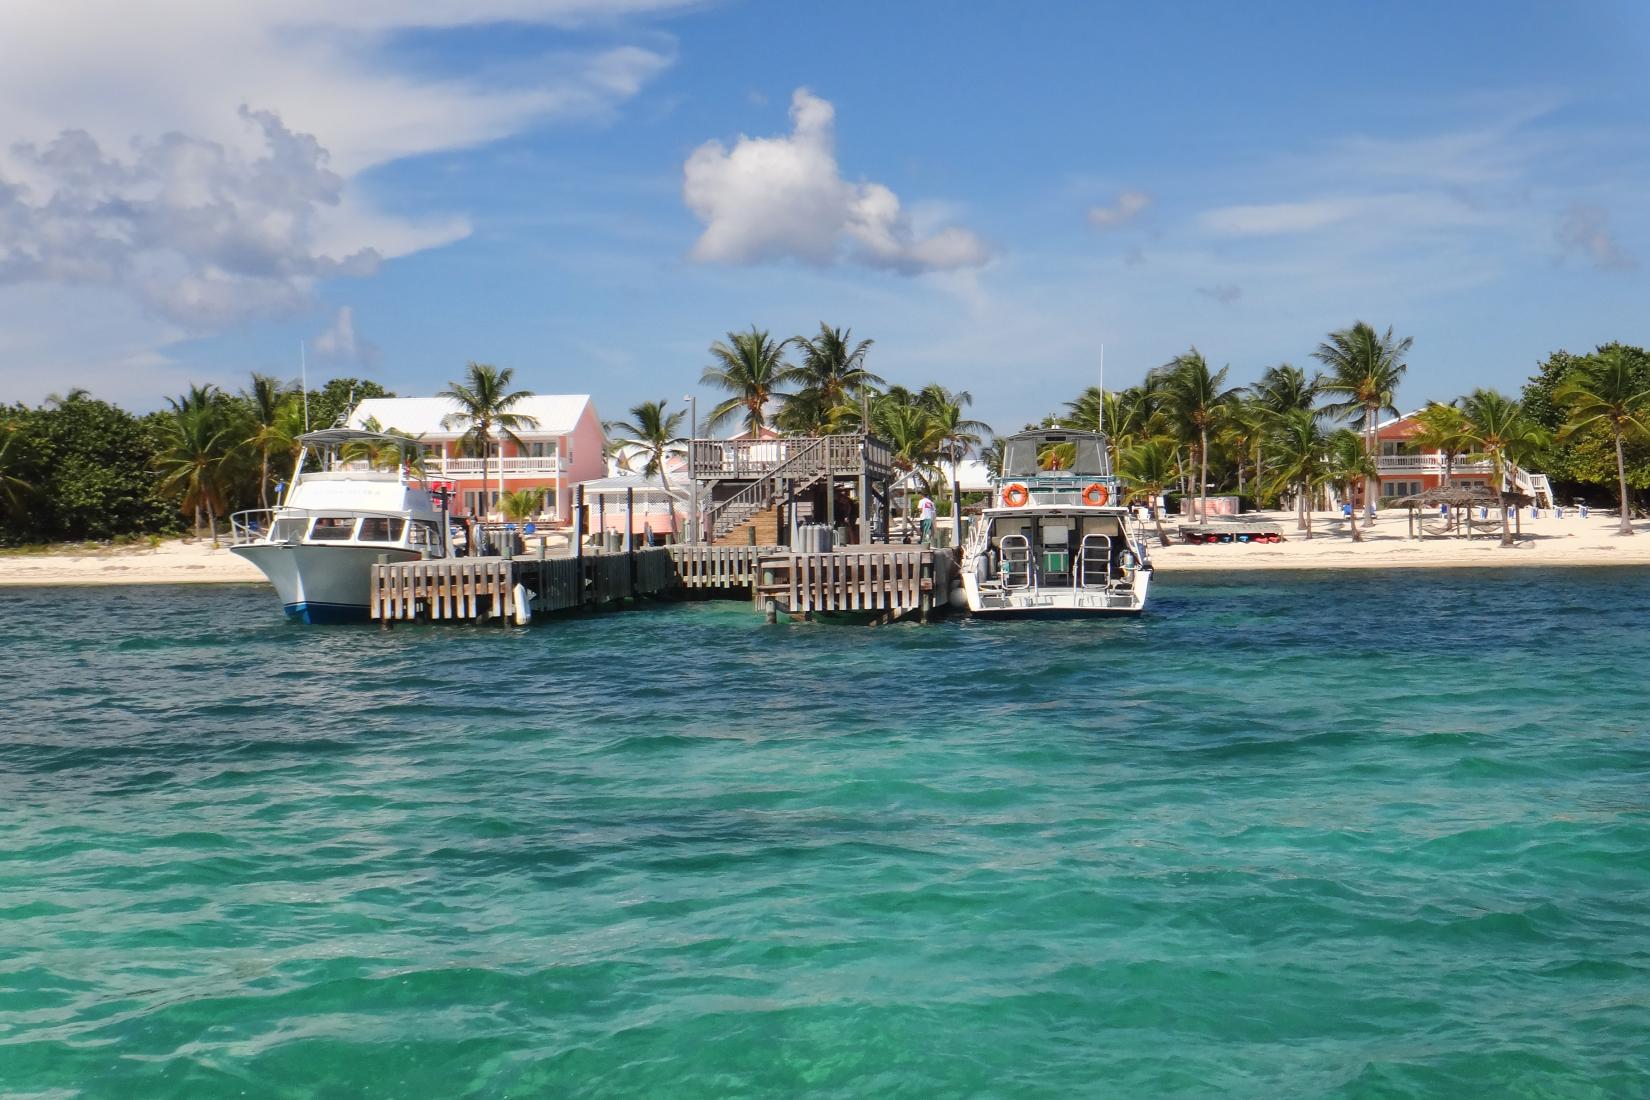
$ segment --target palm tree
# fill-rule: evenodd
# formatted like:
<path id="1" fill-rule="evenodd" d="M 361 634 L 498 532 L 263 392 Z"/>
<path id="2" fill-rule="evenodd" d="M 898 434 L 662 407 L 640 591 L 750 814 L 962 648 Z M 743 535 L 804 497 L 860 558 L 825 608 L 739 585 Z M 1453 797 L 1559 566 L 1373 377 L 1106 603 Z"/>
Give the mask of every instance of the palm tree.
<path id="1" fill-rule="evenodd" d="M 35 489 L 25 474 L 28 464 L 27 445 L 20 426 L 10 423 L 0 423 L 0 519 L 12 523 L 20 523 Z"/>
<path id="2" fill-rule="evenodd" d="M 628 409 L 632 420 L 608 423 L 605 429 L 617 437 L 613 439 L 613 446 L 639 449 L 646 455 L 643 476 L 657 475 L 666 494 L 673 528 L 675 524 L 675 499 L 670 493 L 666 463 L 667 455 L 689 442 L 678 433 L 686 412 L 665 413 L 666 400 L 651 402 L 645 401 Z"/>
<path id="3" fill-rule="evenodd" d="M 1431 402 L 1414 417 L 1420 428 L 1409 440 L 1418 448 L 1436 450 L 1442 454 L 1444 461 L 1442 484 L 1447 487 L 1453 481 L 1453 466 L 1456 458 L 1467 451 L 1471 447 L 1470 429 L 1466 415 L 1453 403 Z"/>
<path id="4" fill-rule="evenodd" d="M 687 442 L 687 438 L 679 434 L 681 422 L 686 416 L 685 410 L 668 414 L 664 411 L 668 401 L 643 401 L 629 409 L 631 420 L 610 422 L 603 426 L 613 436 L 612 443 L 615 447 L 628 447 L 641 450 L 647 456 L 643 472 L 647 476 L 658 475 L 667 492 L 669 488 L 665 462 L 668 455 Z"/>
<path id="5" fill-rule="evenodd" d="M 1316 405 L 1322 380 L 1321 375 L 1315 374 L 1309 378 L 1304 371 L 1286 362 L 1266 369 L 1259 380 L 1250 387 L 1251 394 L 1267 411 L 1280 415 L 1295 410 L 1310 410 Z"/>
<path id="6" fill-rule="evenodd" d="M 1650 437 L 1650 391 L 1636 375 L 1619 346 L 1605 349 L 1584 361 L 1554 395 L 1568 407 L 1568 418 L 1559 435 L 1559 440 L 1566 440 L 1578 433 L 1601 427 L 1609 431 L 1614 443 L 1617 463 L 1620 510 L 1618 535 L 1632 535 L 1625 461 L 1625 441 Z"/>
<path id="7" fill-rule="evenodd" d="M 1199 518 L 1206 519 L 1209 434 L 1222 415 L 1222 410 L 1238 391 L 1223 388 L 1229 371 L 1228 366 L 1212 372 L 1204 357 L 1194 346 L 1157 370 L 1161 400 L 1180 432 L 1182 440 L 1193 448 L 1199 472 Z"/>
<path id="8" fill-rule="evenodd" d="M 800 384 L 798 392 L 786 401 L 780 417 L 789 429 L 821 435 L 835 429 L 872 387 L 884 384 L 884 380 L 865 367 L 865 359 L 874 341 L 867 339 L 854 343 L 850 329 L 832 328 L 821 322 L 818 334 L 812 338 L 797 336 L 791 341 L 799 350 L 801 361 L 794 369 L 791 380 Z"/>
<path id="9" fill-rule="evenodd" d="M 522 522 L 537 514 L 542 509 L 547 490 L 544 486 L 514 490 L 502 495 L 500 499 L 500 509 L 506 519 L 512 522 Z"/>
<path id="10" fill-rule="evenodd" d="M 1327 443 L 1327 465 L 1324 478 L 1344 497 L 1349 496 L 1351 488 L 1361 479 L 1367 484 L 1377 473 L 1376 461 L 1357 432 L 1347 428 L 1342 428 L 1330 434 Z M 1363 537 L 1356 516 L 1349 516 L 1348 528 L 1354 542 L 1361 542 Z"/>
<path id="11" fill-rule="evenodd" d="M 516 431 L 538 426 L 537 418 L 510 411 L 519 403 L 533 394 L 526 390 L 508 391 L 515 372 L 513 368 L 499 369 L 489 364 L 472 362 L 466 365 L 466 382 L 449 382 L 448 388 L 435 395 L 457 404 L 458 410 L 443 417 L 442 428 L 464 427 L 465 431 L 460 442 L 465 451 L 483 458 L 481 500 L 486 500 L 490 451 L 496 430 L 498 434 L 502 476 L 503 442 L 507 438 L 519 447 L 524 446 Z"/>
<path id="12" fill-rule="evenodd" d="M 711 409 L 706 428 L 714 429 L 742 411 L 747 429 L 754 437 L 767 423 L 767 405 L 788 396 L 779 389 L 798 378 L 797 369 L 784 357 L 788 341 L 774 341 L 769 334 L 753 326 L 748 332 L 728 332 L 726 341 L 713 342 L 709 350 L 715 362 L 704 369 L 700 382 L 726 391 L 731 395 Z"/>
<path id="13" fill-rule="evenodd" d="M 1539 429 L 1525 416 L 1520 402 L 1495 391 L 1480 388 L 1475 390 L 1463 400 L 1463 410 L 1468 421 L 1468 436 L 1473 446 L 1487 457 L 1492 467 L 1492 478 L 1502 503 L 1502 546 L 1512 546 L 1513 538 L 1505 506 L 1507 469 L 1510 454 L 1519 453 L 1533 444 L 1539 435 Z"/>
<path id="14" fill-rule="evenodd" d="M 1275 419 L 1269 436 L 1268 449 L 1271 455 L 1269 492 L 1276 496 L 1292 490 L 1296 495 L 1298 528 L 1307 531 L 1307 539 L 1312 537 L 1312 500 L 1326 480 L 1328 441 L 1318 416 L 1309 409 L 1296 408 L 1282 413 Z"/>
<path id="15" fill-rule="evenodd" d="M 1175 457 L 1175 449 L 1167 440 L 1149 439 L 1127 449 L 1121 454 L 1120 477 L 1130 489 L 1129 499 L 1146 499 L 1155 522 L 1161 546 L 1169 545 L 1159 502 L 1162 495 L 1175 481 L 1179 474 Z"/>
<path id="16" fill-rule="evenodd" d="M 230 426 L 218 401 L 215 386 L 194 386 L 179 399 L 168 399 L 172 413 L 165 426 L 165 444 L 153 461 L 161 476 L 160 491 L 167 496 L 177 496 L 184 514 L 193 514 L 197 533 L 203 511 L 213 536 L 214 548 L 218 545 L 217 516 L 223 509 L 225 497 L 225 467 L 232 457 L 235 446 Z"/>
<path id="17" fill-rule="evenodd" d="M 294 403 L 294 398 L 283 390 L 280 382 L 272 377 L 254 372 L 251 377 L 252 387 L 243 393 L 251 418 L 252 435 L 245 441 L 259 457 L 258 495 L 260 508 L 269 508 L 268 492 L 271 480 L 270 469 L 272 456 L 279 453 L 291 453 L 295 438 L 286 430 L 292 419 L 282 415 L 282 405 Z"/>
<path id="18" fill-rule="evenodd" d="M 1320 393 L 1345 396 L 1346 400 L 1325 406 L 1325 413 L 1354 420 L 1362 415 L 1365 448 L 1373 460 L 1376 452 L 1376 425 L 1378 416 L 1383 410 L 1398 414 L 1394 403 L 1396 389 L 1407 368 L 1404 358 L 1412 346 L 1413 338 L 1396 339 L 1390 326 L 1382 336 L 1366 323 L 1359 320 L 1349 329 L 1332 332 L 1313 354 L 1330 371 L 1318 386 Z M 1371 473 L 1365 481 L 1367 524 L 1373 523 L 1378 490 L 1375 475 Z"/>

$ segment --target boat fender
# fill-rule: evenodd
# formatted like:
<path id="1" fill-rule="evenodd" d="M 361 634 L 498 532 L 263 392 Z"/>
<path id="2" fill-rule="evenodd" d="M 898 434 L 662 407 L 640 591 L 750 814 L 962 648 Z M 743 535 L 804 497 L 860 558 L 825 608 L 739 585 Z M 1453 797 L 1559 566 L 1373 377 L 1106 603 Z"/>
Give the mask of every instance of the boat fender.
<path id="1" fill-rule="evenodd" d="M 1096 507 L 1104 506 L 1109 502 L 1110 496 L 1109 487 L 1097 482 L 1091 484 L 1084 489 L 1082 495 L 1082 500 L 1085 505 Z"/>

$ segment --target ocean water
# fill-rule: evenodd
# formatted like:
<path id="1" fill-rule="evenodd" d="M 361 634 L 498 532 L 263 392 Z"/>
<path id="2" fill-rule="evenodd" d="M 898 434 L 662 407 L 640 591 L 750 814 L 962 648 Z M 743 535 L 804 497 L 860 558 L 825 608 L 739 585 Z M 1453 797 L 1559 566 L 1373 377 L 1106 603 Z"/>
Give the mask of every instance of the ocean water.
<path id="1" fill-rule="evenodd" d="M 0 1093 L 8 1097 L 1637 1097 L 1650 1095 L 1650 573 L 1521 571 L 1161 578 L 1149 615 L 1131 622 L 767 627 L 742 604 L 675 605 L 529 628 L 309 628 L 284 624 L 262 587 L 0 591 Z"/>

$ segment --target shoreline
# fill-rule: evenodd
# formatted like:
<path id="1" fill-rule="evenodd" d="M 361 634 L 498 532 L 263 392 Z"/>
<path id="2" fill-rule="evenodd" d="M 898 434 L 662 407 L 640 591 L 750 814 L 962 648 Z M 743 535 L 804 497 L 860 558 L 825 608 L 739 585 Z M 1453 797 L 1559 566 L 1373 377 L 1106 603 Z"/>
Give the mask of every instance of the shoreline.
<path id="1" fill-rule="evenodd" d="M 1350 539 L 1340 516 L 1317 516 L 1314 539 L 1296 531 L 1294 514 L 1273 512 L 1255 517 L 1283 526 L 1285 541 L 1275 544 L 1157 545 L 1154 525 L 1146 523 L 1148 553 L 1159 575 L 1271 572 L 1322 572 L 1419 569 L 1488 569 L 1650 567 L 1650 521 L 1634 521 L 1632 538 L 1616 535 L 1617 519 L 1608 514 L 1524 519 L 1524 536 L 1513 547 L 1503 548 L 1494 534 L 1467 539 L 1433 535 L 1418 541 L 1407 537 L 1407 516 L 1384 514 L 1358 544 Z M 157 585 L 268 584 L 259 570 L 222 547 L 215 549 L 206 540 L 172 539 L 155 546 L 67 548 L 43 552 L 0 553 L 0 588 Z"/>

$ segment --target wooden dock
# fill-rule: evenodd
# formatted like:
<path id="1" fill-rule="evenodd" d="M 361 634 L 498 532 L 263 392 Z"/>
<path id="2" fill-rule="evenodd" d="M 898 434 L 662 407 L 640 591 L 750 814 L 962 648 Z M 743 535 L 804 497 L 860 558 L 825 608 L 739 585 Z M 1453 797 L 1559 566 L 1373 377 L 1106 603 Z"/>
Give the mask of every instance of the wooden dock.
<path id="1" fill-rule="evenodd" d="M 756 589 L 757 602 L 770 623 L 783 613 L 797 619 L 819 615 L 849 615 L 875 622 L 890 622 L 912 616 L 924 623 L 948 610 L 950 589 L 957 570 L 955 551 L 899 545 L 848 546 L 824 553 L 780 553 L 762 559 L 762 578 Z"/>
<path id="2" fill-rule="evenodd" d="M 781 613 L 800 618 L 841 613 L 881 623 L 911 617 L 926 622 L 944 611 L 955 575 L 956 551 L 894 545 L 848 547 L 828 553 L 793 554 L 783 547 L 686 544 L 613 553 L 590 553 L 560 557 L 480 557 L 380 563 L 372 566 L 370 618 L 387 626 L 394 622 L 494 622 L 523 625 L 544 614 L 611 608 L 644 599 L 704 596 L 750 600 L 772 622 Z"/>

